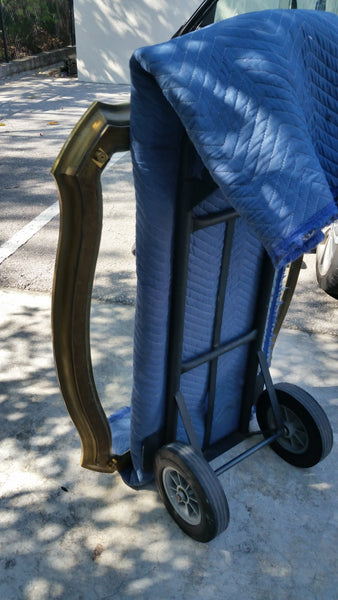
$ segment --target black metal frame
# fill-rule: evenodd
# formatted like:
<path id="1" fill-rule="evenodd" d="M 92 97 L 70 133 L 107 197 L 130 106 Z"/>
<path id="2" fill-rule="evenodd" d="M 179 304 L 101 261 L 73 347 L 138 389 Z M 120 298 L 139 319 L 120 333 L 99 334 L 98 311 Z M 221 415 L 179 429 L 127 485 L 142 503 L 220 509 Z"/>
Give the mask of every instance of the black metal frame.
<path id="1" fill-rule="evenodd" d="M 267 360 L 262 350 L 263 339 L 275 273 L 274 267 L 265 251 L 263 257 L 254 318 L 251 329 L 239 337 L 225 344 L 221 344 L 220 335 L 223 317 L 225 296 L 235 224 L 239 214 L 231 208 L 215 214 L 198 217 L 193 216 L 193 207 L 203 199 L 200 194 L 196 199 L 196 189 L 192 173 L 196 154 L 187 136 L 182 142 L 182 158 L 178 181 L 175 222 L 171 308 L 169 332 L 166 411 L 164 431 L 156 436 L 157 441 L 148 448 L 153 454 L 156 447 L 176 440 L 177 419 L 179 413 L 191 445 L 209 461 L 215 458 L 252 435 L 249 431 L 249 424 L 258 389 L 263 390 L 264 384 L 268 392 L 276 424 L 276 430 L 272 432 L 266 438 L 215 470 L 217 476 L 225 471 L 283 435 L 283 420 L 270 375 Z M 220 223 L 226 223 L 222 260 L 220 271 L 214 323 L 212 348 L 191 360 L 183 362 L 182 355 L 190 240 L 195 231 Z M 245 383 L 243 390 L 239 428 L 216 443 L 210 446 L 210 438 L 214 409 L 218 357 L 244 344 L 249 344 Z M 204 442 L 201 449 L 180 388 L 181 375 L 207 362 L 209 363 L 208 408 L 206 417 Z M 145 448 L 145 465 L 151 465 L 151 458 Z"/>

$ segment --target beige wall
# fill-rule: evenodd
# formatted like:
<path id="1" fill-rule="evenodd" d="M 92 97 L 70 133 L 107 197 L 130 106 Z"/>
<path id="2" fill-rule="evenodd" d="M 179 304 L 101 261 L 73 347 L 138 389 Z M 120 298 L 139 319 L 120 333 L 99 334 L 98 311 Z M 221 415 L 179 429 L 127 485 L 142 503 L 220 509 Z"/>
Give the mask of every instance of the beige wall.
<path id="1" fill-rule="evenodd" d="M 84 81 L 122 83 L 129 82 L 129 59 L 133 51 L 139 47 L 164 41 L 170 38 L 198 7 L 202 0 L 74 0 L 77 56 L 79 80 Z M 241 12 L 274 8 L 288 8 L 290 0 L 218 0 L 217 19 L 230 17 Z M 314 8 L 317 0 L 298 0 L 298 8 Z M 338 0 L 326 0 L 327 11 L 338 12 Z"/>
<path id="2" fill-rule="evenodd" d="M 129 81 L 129 58 L 135 49 L 142 46 L 164 41 L 170 38 L 200 4 L 200 0 L 74 0 L 78 72 L 80 81 L 109 82 L 120 83 Z"/>

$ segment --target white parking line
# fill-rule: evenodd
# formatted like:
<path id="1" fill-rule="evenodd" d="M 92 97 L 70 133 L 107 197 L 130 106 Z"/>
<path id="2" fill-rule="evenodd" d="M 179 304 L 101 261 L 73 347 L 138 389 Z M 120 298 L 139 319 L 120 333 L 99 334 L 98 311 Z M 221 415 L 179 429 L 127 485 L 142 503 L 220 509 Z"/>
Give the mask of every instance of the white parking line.
<path id="1" fill-rule="evenodd" d="M 0 264 L 10 256 L 23 245 L 49 222 L 53 218 L 59 213 L 59 203 L 56 202 L 42 212 L 19 231 L 0 247 Z"/>
<path id="2" fill-rule="evenodd" d="M 59 203 L 58 201 L 43 211 L 2 245 L 0 247 L 0 264 L 13 254 L 56 216 L 59 211 Z M 108 168 L 117 163 L 121 158 L 127 154 L 127 152 L 118 152 L 120 153 L 115 153 L 109 162 Z"/>

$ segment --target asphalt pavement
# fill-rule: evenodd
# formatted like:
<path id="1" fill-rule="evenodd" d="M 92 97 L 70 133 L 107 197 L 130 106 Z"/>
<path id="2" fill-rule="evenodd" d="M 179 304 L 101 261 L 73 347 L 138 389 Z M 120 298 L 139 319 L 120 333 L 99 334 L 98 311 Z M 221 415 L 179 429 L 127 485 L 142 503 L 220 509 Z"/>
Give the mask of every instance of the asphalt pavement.
<path id="1" fill-rule="evenodd" d="M 0 264 L 0 365 L 0 457 L 0 597 L 6 600 L 64 600 L 163 599 L 336 600 L 338 585 L 338 561 L 337 482 L 338 386 L 336 373 L 338 323 L 336 302 L 316 287 L 313 255 L 306 256 L 295 298 L 276 345 L 272 368 L 273 381 L 287 381 L 300 385 L 316 397 L 331 421 L 335 442 L 331 455 L 316 466 L 305 471 L 286 464 L 267 447 L 220 477 L 230 506 L 230 524 L 226 531 L 209 544 L 196 543 L 182 533 L 166 512 L 153 485 L 137 492 L 127 487 L 119 477 L 87 471 L 79 467 L 80 443 L 61 398 L 54 369 L 50 327 L 50 297 L 58 231 L 58 214 L 45 221 L 40 216 L 57 203 L 57 192 L 49 171 L 66 137 L 92 101 L 119 102 L 128 100 L 128 86 L 80 83 L 77 79 L 56 77 L 51 71 L 7 79 L 0 85 L 0 170 L 1 192 L 0 251 L 10 253 Z M 132 339 L 136 280 L 134 258 L 130 251 L 134 237 L 134 198 L 129 154 L 125 154 L 104 176 L 104 226 L 92 304 L 91 343 L 95 379 L 102 402 L 108 412 L 129 402 L 132 370 Z"/>

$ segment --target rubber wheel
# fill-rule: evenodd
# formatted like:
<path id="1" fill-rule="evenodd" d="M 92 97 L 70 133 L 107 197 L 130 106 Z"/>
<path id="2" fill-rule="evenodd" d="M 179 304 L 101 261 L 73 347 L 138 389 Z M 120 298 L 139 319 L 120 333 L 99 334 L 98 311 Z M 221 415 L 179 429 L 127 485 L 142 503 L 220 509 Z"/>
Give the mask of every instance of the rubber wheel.
<path id="1" fill-rule="evenodd" d="M 156 483 L 161 497 L 169 513 L 183 531 L 196 541 L 203 542 L 208 542 L 225 530 L 229 521 L 229 510 L 227 500 L 223 490 L 214 472 L 208 463 L 193 447 L 180 442 L 174 442 L 159 449 L 155 456 L 154 469 Z"/>
<path id="2" fill-rule="evenodd" d="M 322 243 L 317 246 L 316 255 L 316 274 L 318 283 L 321 289 L 336 299 L 338 299 L 338 220 L 329 226 L 325 231 L 325 237 Z"/>
<path id="3" fill-rule="evenodd" d="M 274 386 L 276 391 L 284 422 L 285 435 L 271 444 L 271 448 L 282 458 L 287 462 L 295 466 L 305 468 L 312 467 L 326 457 L 332 449 L 333 441 L 333 435 L 331 426 L 325 412 L 315 399 L 304 390 L 295 385 L 286 383 L 281 383 Z M 267 438 L 276 427 L 270 401 L 266 390 L 259 396 L 256 406 L 257 421 L 263 433 Z"/>

